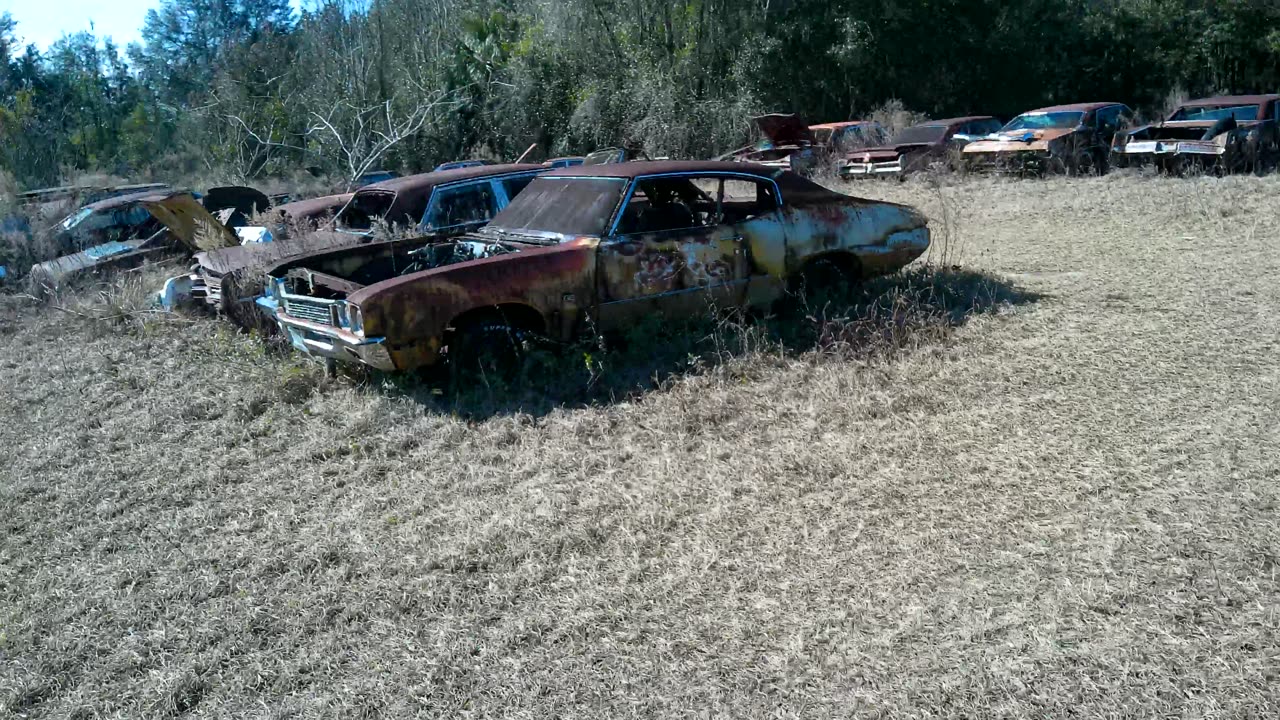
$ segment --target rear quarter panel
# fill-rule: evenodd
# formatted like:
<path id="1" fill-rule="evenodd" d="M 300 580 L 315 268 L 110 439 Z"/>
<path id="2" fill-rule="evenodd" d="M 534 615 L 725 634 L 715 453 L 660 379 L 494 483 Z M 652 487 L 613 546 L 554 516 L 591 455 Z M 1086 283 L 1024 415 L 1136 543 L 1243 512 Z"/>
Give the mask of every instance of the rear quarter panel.
<path id="1" fill-rule="evenodd" d="M 833 252 L 848 252 L 857 257 L 866 271 L 881 272 L 891 269 L 891 265 L 902 265 L 920 255 L 928 245 L 928 234 L 924 234 L 923 245 L 916 241 L 907 246 L 895 243 L 902 233 L 918 229 L 924 225 L 921 216 L 909 207 L 887 203 L 855 202 L 850 203 L 785 207 L 783 211 L 787 236 L 785 266 L 787 275 L 797 272 L 810 258 Z"/>

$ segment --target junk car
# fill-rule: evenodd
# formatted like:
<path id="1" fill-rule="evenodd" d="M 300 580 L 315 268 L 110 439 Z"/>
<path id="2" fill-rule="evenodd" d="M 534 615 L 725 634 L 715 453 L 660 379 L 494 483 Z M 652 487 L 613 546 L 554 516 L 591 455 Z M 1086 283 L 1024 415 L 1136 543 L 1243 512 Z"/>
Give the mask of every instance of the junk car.
<path id="1" fill-rule="evenodd" d="M 377 224 L 429 233 L 486 220 L 502 207 L 537 174 L 547 170 L 541 165 L 529 164 L 511 165 L 479 165 L 414 175 L 372 184 L 357 190 L 335 218 L 335 228 L 340 231 L 368 235 Z M 484 179 L 473 187 L 466 181 Z M 502 176 L 502 181 L 489 181 L 496 176 Z"/>
<path id="2" fill-rule="evenodd" d="M 961 153 L 966 169 L 1026 174 L 1063 173 L 1077 175 L 1102 174 L 1108 170 L 1108 151 L 1114 135 L 1123 128 L 1131 125 L 1132 111 L 1121 103 L 1095 102 L 1045 107 L 1018 115 L 996 133 L 966 145 Z"/>
<path id="3" fill-rule="evenodd" d="M 257 325 L 252 301 L 262 293 L 262 272 L 273 264 L 292 255 L 348 247 L 373 240 L 371 235 L 339 232 L 323 228 L 317 231 L 287 235 L 272 242 L 228 246 L 223 249 L 196 254 L 190 276 L 192 297 L 222 311 L 237 324 Z M 436 240 L 478 228 L 500 211 L 538 174 L 549 170 L 542 166 L 485 165 L 423 174 L 411 177 L 412 204 L 422 208 L 416 226 L 429 239 Z M 322 216 L 338 200 L 336 196 L 297 203 L 276 208 L 291 219 Z M 360 190 L 351 198 L 360 197 Z"/>
<path id="4" fill-rule="evenodd" d="M 735 150 L 720 158 L 807 173 L 832 157 L 842 157 L 850 151 L 868 146 L 883 144 L 888 138 L 879 123 L 871 121 L 853 121 L 806 126 L 800 116 L 793 114 L 771 114 L 753 118 L 752 122 L 762 136 L 762 140 L 755 145 Z"/>
<path id="5" fill-rule="evenodd" d="M 1153 165 L 1162 170 L 1175 172 L 1189 167 L 1225 173 L 1253 170 L 1264 171 L 1275 168 L 1280 161 L 1280 95 L 1225 96 L 1194 100 L 1182 104 L 1163 121 L 1116 134 L 1111 149 L 1111 163 L 1118 167 Z"/>
<path id="6" fill-rule="evenodd" d="M 930 121 L 906 128 L 893 137 L 890 143 L 848 153 L 839 171 L 843 178 L 889 175 L 899 176 L 923 170 L 935 164 L 942 164 L 952 169 L 961 150 L 971 142 L 999 131 L 1003 124 L 992 116 L 971 116 Z"/>
<path id="7" fill-rule="evenodd" d="M 642 161 L 560 169 L 539 177 L 484 228 L 446 241 L 392 241 L 292 258 L 269 270 L 269 293 L 278 305 L 277 322 L 298 350 L 331 361 L 360 362 L 385 371 L 416 369 L 448 359 L 455 366 L 465 365 L 490 340 L 533 337 L 565 342 L 588 328 L 604 332 L 626 328 L 647 315 L 688 316 L 715 308 L 769 305 L 806 280 L 831 275 L 853 279 L 893 272 L 920 256 L 931 242 L 926 217 L 910 207 L 838 194 L 793 173 L 745 162 Z"/>
<path id="8" fill-rule="evenodd" d="M 253 188 L 233 186 L 210 189 L 200 196 L 190 191 L 166 191 L 124 195 L 87 205 L 61 224 L 74 233 L 75 242 L 93 242 L 87 248 L 32 266 L 31 277 L 39 286 L 54 287 L 82 274 L 132 267 L 148 260 L 223 247 L 230 242 L 223 239 L 229 225 L 241 224 L 250 216 L 266 209 L 269 202 L 266 196 Z"/>

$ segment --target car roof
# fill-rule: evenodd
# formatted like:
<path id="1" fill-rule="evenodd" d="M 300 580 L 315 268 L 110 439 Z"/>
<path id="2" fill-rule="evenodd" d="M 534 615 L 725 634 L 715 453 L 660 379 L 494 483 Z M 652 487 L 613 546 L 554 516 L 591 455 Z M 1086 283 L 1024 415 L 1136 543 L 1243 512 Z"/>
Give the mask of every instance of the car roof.
<path id="1" fill-rule="evenodd" d="M 809 126 L 810 130 L 823 129 L 840 129 L 853 126 L 872 125 L 879 124 L 873 120 L 855 120 L 849 121 L 825 123 L 817 124 Z"/>
<path id="2" fill-rule="evenodd" d="M 1229 95 L 1191 100 L 1180 103 L 1179 107 L 1188 107 L 1218 105 L 1228 103 L 1235 103 L 1243 105 L 1260 105 L 1273 100 L 1280 99 L 1280 95 L 1274 94 L 1262 94 L 1260 95 Z"/>
<path id="3" fill-rule="evenodd" d="M 1103 108 L 1119 105 L 1123 105 L 1123 103 L 1111 102 L 1089 102 L 1085 103 L 1066 104 L 1044 107 L 1026 112 L 1069 112 L 1073 111 L 1078 112 L 1089 112 Z"/>
<path id="4" fill-rule="evenodd" d="M 130 205 L 142 201 L 148 201 L 157 202 L 177 194 L 190 193 L 186 190 L 164 190 L 158 191 L 153 189 L 146 191 L 114 196 L 85 205 L 84 207 L 96 211 L 109 210 Z"/>
<path id="5" fill-rule="evenodd" d="M 318 197 L 286 203 L 276 206 L 275 210 L 292 215 L 306 215 L 330 209 L 340 208 L 349 201 L 354 193 L 345 193 Z"/>
<path id="6" fill-rule="evenodd" d="M 541 164 L 506 164 L 504 165 L 485 165 L 423 173 L 391 179 L 371 184 L 358 189 L 357 194 L 375 191 L 401 193 L 399 192 L 423 190 L 439 185 L 460 181 L 524 171 L 546 170 Z"/>
<path id="7" fill-rule="evenodd" d="M 659 161 L 636 161 L 587 166 L 578 166 L 556 169 L 542 176 L 545 177 L 632 178 L 649 175 L 678 173 L 735 172 L 733 173 L 756 175 L 767 179 L 773 177 L 779 170 L 752 163 L 708 160 L 663 160 Z"/>
<path id="8" fill-rule="evenodd" d="M 951 126 L 975 121 L 994 120 L 998 120 L 993 116 L 966 116 L 964 117 L 958 117 L 924 121 L 914 125 L 911 127 L 934 126 Z"/>

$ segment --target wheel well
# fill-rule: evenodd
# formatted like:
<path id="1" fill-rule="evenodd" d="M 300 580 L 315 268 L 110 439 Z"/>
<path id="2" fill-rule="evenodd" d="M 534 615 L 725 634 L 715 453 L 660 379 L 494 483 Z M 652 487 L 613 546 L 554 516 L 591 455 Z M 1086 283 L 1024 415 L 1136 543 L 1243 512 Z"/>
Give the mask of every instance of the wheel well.
<path id="1" fill-rule="evenodd" d="M 836 250 L 816 254 L 806 258 L 796 275 L 801 277 L 815 263 L 821 261 L 829 262 L 834 265 L 851 280 L 862 279 L 862 267 L 858 258 L 851 252 L 840 250 Z"/>
<path id="2" fill-rule="evenodd" d="M 843 250 L 834 250 L 820 253 L 807 257 L 795 272 L 790 276 L 788 285 L 790 291 L 797 292 L 805 284 L 806 276 L 815 263 L 824 261 L 832 264 L 844 275 L 848 282 L 856 282 L 862 280 L 864 276 L 860 261 L 853 253 Z"/>
<path id="3" fill-rule="evenodd" d="M 512 303 L 476 308 L 465 312 L 454 318 L 449 324 L 450 331 L 454 332 L 464 327 L 487 323 L 499 323 L 545 335 L 547 326 L 544 317 L 535 309 L 526 305 Z"/>

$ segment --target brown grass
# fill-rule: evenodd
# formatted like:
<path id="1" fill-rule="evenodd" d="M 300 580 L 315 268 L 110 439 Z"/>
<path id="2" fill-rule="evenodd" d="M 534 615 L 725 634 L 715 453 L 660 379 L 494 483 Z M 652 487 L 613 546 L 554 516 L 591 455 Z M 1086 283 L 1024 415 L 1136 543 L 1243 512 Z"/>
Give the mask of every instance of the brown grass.
<path id="1" fill-rule="evenodd" d="M 1117 177 L 1044 181 L 866 182 L 859 193 L 917 203 L 937 217 L 952 203 L 964 275 L 915 272 L 857 303 L 833 340 L 793 341 L 761 320 L 742 327 L 767 334 L 754 346 L 711 351 L 635 391 L 527 410 L 457 413 L 380 378 L 323 380 L 315 368 L 211 320 L 130 322 L 104 332 L 97 321 L 0 295 L 0 642 L 0 707 L 25 717 L 836 717 L 1269 717 L 1277 715 L 1280 392 L 1276 234 L 1280 233 L 1280 178 L 1160 179 Z M 887 345 L 856 335 L 900 326 L 882 318 L 921 317 Z M 963 311 L 974 286 L 999 298 Z"/>

